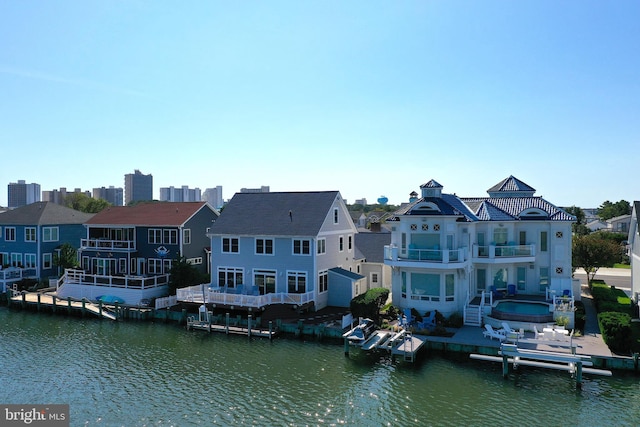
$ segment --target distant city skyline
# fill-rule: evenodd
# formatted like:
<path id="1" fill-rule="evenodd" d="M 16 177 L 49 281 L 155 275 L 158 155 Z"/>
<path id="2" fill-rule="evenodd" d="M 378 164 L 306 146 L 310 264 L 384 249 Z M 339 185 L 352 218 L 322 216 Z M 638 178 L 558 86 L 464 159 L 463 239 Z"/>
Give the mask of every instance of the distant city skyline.
<path id="1" fill-rule="evenodd" d="M 409 1 L 294 2 L 234 3 L 212 0 L 187 7 L 171 2 L 108 2 L 62 0 L 52 3 L 0 2 L 0 32 L 9 43 L 0 53 L 0 138 L 6 150 L 0 174 L 0 204 L 7 204 L 7 184 L 19 180 L 40 184 L 42 189 L 125 187 L 123 176 L 137 169 L 153 176 L 153 198 L 159 199 L 159 188 L 180 185 L 204 189 L 223 186 L 226 200 L 242 189 L 269 186 L 272 191 L 339 191 L 349 203 L 366 198 L 370 203 L 385 195 L 390 204 L 401 204 L 423 183 L 435 178 L 447 191 L 470 197 L 483 197 L 489 188 L 511 174 L 536 189 L 536 194 L 558 206 L 598 207 L 605 201 L 640 200 L 640 193 L 632 177 L 640 151 L 640 24 L 640 2 L 583 0 L 521 2 L 452 0 L 447 2 Z"/>

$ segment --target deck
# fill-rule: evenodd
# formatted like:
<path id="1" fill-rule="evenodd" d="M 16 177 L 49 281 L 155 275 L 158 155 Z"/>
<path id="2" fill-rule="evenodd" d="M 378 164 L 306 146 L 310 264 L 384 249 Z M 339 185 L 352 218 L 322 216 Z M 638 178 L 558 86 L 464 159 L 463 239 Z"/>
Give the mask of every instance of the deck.
<path id="1" fill-rule="evenodd" d="M 46 307 L 51 308 L 54 312 L 58 309 L 62 310 L 75 311 L 81 312 L 82 314 L 87 313 L 103 318 L 111 320 L 117 320 L 115 314 L 102 304 L 96 304 L 85 299 L 82 300 L 64 299 L 59 298 L 55 293 L 47 292 L 24 292 L 20 293 L 15 293 L 10 299 L 11 304 L 34 305 L 38 307 Z"/>

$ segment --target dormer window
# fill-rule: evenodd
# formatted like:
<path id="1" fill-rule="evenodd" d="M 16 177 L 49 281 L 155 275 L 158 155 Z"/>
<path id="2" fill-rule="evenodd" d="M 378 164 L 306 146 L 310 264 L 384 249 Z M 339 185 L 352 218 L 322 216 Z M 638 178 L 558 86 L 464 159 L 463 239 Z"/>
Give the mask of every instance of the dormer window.
<path id="1" fill-rule="evenodd" d="M 518 215 L 521 220 L 544 220 L 548 219 L 548 213 L 542 209 L 536 208 L 530 208 L 523 211 Z"/>

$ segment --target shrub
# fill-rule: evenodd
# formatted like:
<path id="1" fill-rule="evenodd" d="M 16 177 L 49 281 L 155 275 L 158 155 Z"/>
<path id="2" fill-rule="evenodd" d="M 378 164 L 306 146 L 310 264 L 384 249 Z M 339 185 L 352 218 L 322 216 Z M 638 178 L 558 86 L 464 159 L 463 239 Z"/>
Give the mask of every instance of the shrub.
<path id="1" fill-rule="evenodd" d="M 364 293 L 353 298 L 350 303 L 350 310 L 354 317 L 362 317 L 371 318 L 376 324 L 380 324 L 380 311 L 386 302 L 389 294 L 389 290 L 384 288 L 373 288 Z"/>
<path id="2" fill-rule="evenodd" d="M 631 347 L 631 317 L 628 313 L 614 312 L 602 312 L 598 314 L 598 319 L 604 340 L 612 351 L 624 354 L 628 354 Z"/>
<path id="3" fill-rule="evenodd" d="M 586 312 L 582 301 L 575 301 L 575 319 L 574 321 L 575 329 L 579 330 L 583 332 L 585 327 L 586 321 Z"/>

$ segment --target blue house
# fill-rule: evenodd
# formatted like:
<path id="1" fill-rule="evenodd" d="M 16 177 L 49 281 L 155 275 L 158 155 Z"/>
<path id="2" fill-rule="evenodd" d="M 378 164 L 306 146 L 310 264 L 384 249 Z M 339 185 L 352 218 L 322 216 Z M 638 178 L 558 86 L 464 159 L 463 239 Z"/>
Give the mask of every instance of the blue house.
<path id="1" fill-rule="evenodd" d="M 23 278 L 46 279 L 53 277 L 57 278 L 59 274 L 58 268 L 53 264 L 54 256 L 65 242 L 77 249 L 81 239 L 85 232 L 83 224 L 95 215 L 81 212 L 50 202 L 35 202 L 0 214 L 0 282 L 4 291 L 6 285 L 10 285 Z"/>
<path id="2" fill-rule="evenodd" d="M 113 206 L 103 210 L 85 222 L 84 236 L 80 239 L 79 255 L 81 270 L 67 271 L 58 290 L 58 297 L 88 298 L 92 300 L 105 295 L 115 296 L 130 304 L 138 304 L 141 300 L 166 295 L 168 286 L 169 272 L 178 254 L 204 273 L 208 273 L 209 247 L 210 242 L 206 233 L 220 214 L 206 202 L 161 202 L 157 203 L 141 203 L 131 206 Z"/>
<path id="3" fill-rule="evenodd" d="M 364 277 L 356 273 L 357 264 L 354 237 L 357 231 L 339 191 L 317 192 L 237 193 L 225 207 L 220 217 L 210 228 L 211 248 L 211 282 L 206 292 L 196 288 L 178 290 L 178 300 L 200 302 L 204 299 L 216 307 L 240 308 L 253 310 L 276 304 L 289 304 L 300 308 L 321 309 L 329 305 L 348 306 Z"/>

